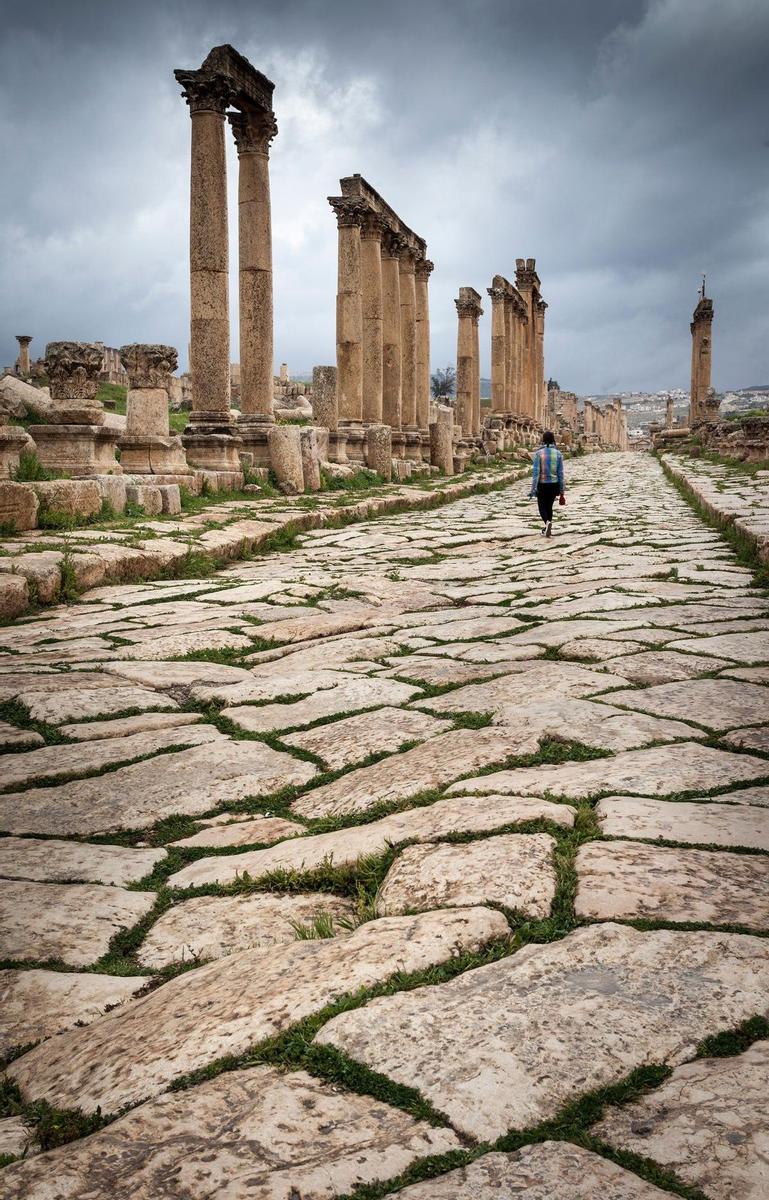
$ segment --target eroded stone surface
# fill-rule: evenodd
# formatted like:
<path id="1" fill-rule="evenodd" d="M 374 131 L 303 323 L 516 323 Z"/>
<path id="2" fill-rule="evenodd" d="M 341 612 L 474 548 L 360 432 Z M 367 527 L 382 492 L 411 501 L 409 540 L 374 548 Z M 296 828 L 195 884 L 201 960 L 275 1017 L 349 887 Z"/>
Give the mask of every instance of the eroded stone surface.
<path id="1" fill-rule="evenodd" d="M 31 960 L 42 962 L 51 959 L 60 959 L 69 965 L 84 966 L 93 963 L 107 951 L 111 937 L 121 929 L 132 926 L 151 909 L 155 901 L 155 894 L 94 885 L 0 881 L 0 958 L 8 960 Z"/>
<path id="2" fill-rule="evenodd" d="M 468 1167 L 452 1171 L 431 1180 L 406 1187 L 397 1193 L 401 1200 L 505 1200 L 520 1195 L 530 1200 L 595 1200 L 598 1196 L 610 1200 L 660 1200 L 669 1195 L 606 1159 L 567 1142 L 546 1141 L 509 1154 L 495 1153 L 484 1155 Z M 390 1192 L 384 1200 L 396 1200 L 396 1194 Z"/>
<path id="3" fill-rule="evenodd" d="M 432 844 L 406 847 L 395 861 L 384 881 L 378 900 L 378 908 L 385 915 L 440 907 L 495 903 L 535 918 L 543 918 L 549 914 L 555 892 L 555 873 L 551 862 L 555 840 L 547 834 L 513 834 L 493 837 L 466 844 Z"/>
<path id="4" fill-rule="evenodd" d="M 654 1160 L 714 1200 L 762 1200 L 769 1194 L 769 1164 L 766 1151 L 767 1128 L 769 1124 L 769 1041 L 758 1041 L 742 1054 L 723 1058 L 707 1058 L 676 1068 L 671 1077 L 655 1090 L 628 1105 L 611 1110 L 591 1132 L 614 1147 Z"/>
<path id="5" fill-rule="evenodd" d="M 460 1148 L 459 1140 L 451 1130 L 433 1127 L 379 1101 L 329 1085 L 302 1072 L 283 1074 L 266 1065 L 227 1073 L 188 1090 L 166 1094 L 134 1110 L 95 1135 L 24 1164 L 14 1165 L 3 1176 L 7 1200 L 42 1196 L 54 1177 L 59 1200 L 111 1200 L 131 1180 L 131 1194 L 138 1200 L 207 1200 L 211 1196 L 251 1197 L 255 1200 L 332 1199 L 362 1184 L 398 1175 L 416 1159 Z"/>
<path id="6" fill-rule="evenodd" d="M 0 1119 L 0 1155 L 11 1155 L 21 1158 L 25 1156 L 30 1157 L 40 1149 L 35 1140 L 32 1126 L 24 1116 L 13 1116 Z"/>
<path id="7" fill-rule="evenodd" d="M 621 1079 L 644 1062 L 682 1062 L 693 1055 L 698 1040 L 766 1009 L 766 991 L 769 980 L 769 946 L 765 939 L 724 933 L 642 932 L 611 924 L 585 927 L 552 944 L 527 946 L 510 957 L 466 973 L 447 983 L 374 1000 L 362 1008 L 333 1018 L 317 1035 L 316 1042 L 333 1045 L 376 1071 L 422 1092 L 462 1132 L 480 1140 L 498 1137 L 508 1129 L 535 1125 L 581 1094 Z"/>
<path id="8" fill-rule="evenodd" d="M 402 703 L 417 694 L 419 688 L 392 680 L 372 679 L 365 677 L 356 677 L 341 682 L 335 687 L 316 692 L 313 696 L 294 703 L 228 707 L 223 710 L 223 715 L 248 731 L 261 732 L 305 726 L 317 720 L 358 709 Z"/>
<path id="9" fill-rule="evenodd" d="M 677 802 L 627 797 L 609 797 L 600 801 L 595 810 L 602 832 L 613 837 L 667 840 L 704 845 L 711 844 L 769 850 L 769 812 L 748 804 L 728 803 L 731 794 L 726 794 L 717 802 Z"/>
<path id="10" fill-rule="evenodd" d="M 123 738 L 129 735 L 158 730 L 177 729 L 181 730 L 186 726 L 197 724 L 202 720 L 201 714 L 193 713 L 171 712 L 167 713 L 148 713 L 102 721 L 92 721 L 63 724 L 60 728 L 63 734 L 78 741 L 92 741 L 107 738 Z"/>
<path id="11" fill-rule="evenodd" d="M 328 1004 L 336 997 L 387 978 L 397 971 L 416 971 L 505 935 L 509 928 L 501 914 L 482 908 L 422 914 L 415 917 L 392 917 L 370 922 L 347 938 L 298 942 L 265 951 L 243 951 L 181 975 L 123 1010 L 109 1015 L 85 1029 L 66 1032 L 12 1063 L 8 1071 L 27 1095 L 50 1100 L 60 1106 L 112 1112 L 124 1105 L 155 1095 L 177 1077 L 228 1054 L 237 1054 Z"/>
<path id="12" fill-rule="evenodd" d="M 365 759 L 371 754 L 396 751 L 405 743 L 425 740 L 451 729 L 451 722 L 424 713 L 389 707 L 385 707 L 369 713 L 365 713 L 307 731 L 289 735 L 283 739 L 285 743 L 318 755 L 330 769 L 337 770 Z"/>
<path id="13" fill-rule="evenodd" d="M 332 919 L 336 933 L 344 933 L 340 920 L 352 918 L 354 909 L 351 903 L 331 894 L 317 892 L 304 895 L 284 895 L 262 894 L 220 897 L 197 897 L 173 906 L 154 924 L 138 952 L 141 965 L 156 969 L 169 963 L 194 959 L 216 959 L 244 949 L 264 949 L 296 940 L 296 926 L 310 926 L 318 915 Z"/>
<path id="14" fill-rule="evenodd" d="M 11 1049 L 47 1038 L 78 1023 L 87 1025 L 107 1010 L 131 998 L 147 981 L 148 977 L 138 976 L 119 977 L 94 973 L 76 973 L 38 969 L 0 971 L 0 1007 L 2 1014 L 0 1025 L 0 1054 L 7 1054 Z"/>
<path id="15" fill-rule="evenodd" d="M 211 731 L 207 744 L 120 768 L 96 779 L 87 779 L 52 787 L 41 787 L 0 797 L 0 828 L 15 833 L 97 833 L 120 829 L 141 827 L 173 814 L 195 814 L 248 797 L 269 794 L 290 783 L 306 783 L 316 772 L 316 767 L 254 741 L 225 739 L 209 726 L 191 732 Z"/>
<path id="16" fill-rule="evenodd" d="M 0 721 L 0 749 L 4 750 L 10 748 L 43 746 L 44 738 L 33 730 L 19 728 L 5 721 Z"/>
<path id="17" fill-rule="evenodd" d="M 120 886 L 139 879 L 151 872 L 155 864 L 167 855 L 165 849 L 141 849 L 44 839 L 6 837 L 0 839 L 0 879 L 68 882 L 72 881 L 108 884 Z"/>
<path id="18" fill-rule="evenodd" d="M 761 930 L 769 927 L 769 858 L 753 855 L 742 855 L 685 848 L 658 847 L 636 842 L 620 841 L 586 844 L 579 848 L 576 864 L 579 880 L 575 908 L 578 916 L 599 919 L 637 918 L 719 925 L 740 925 Z"/>
<path id="19" fill-rule="evenodd" d="M 32 718 L 54 724 L 113 714 L 135 708 L 175 709 L 179 706 L 169 697 L 148 688 L 137 686 L 123 686 L 111 684 L 90 689 L 69 676 L 70 686 L 53 692 L 38 689 L 20 694 L 19 698 L 27 707 Z"/>
<path id="20" fill-rule="evenodd" d="M 206 827 L 195 834 L 177 841 L 172 844 L 179 847 L 218 847 L 239 846 L 253 844 L 268 844 L 304 833 L 304 826 L 281 818 L 258 818 L 232 821 L 232 814 L 226 814 L 227 824 L 212 820 Z"/>
<path id="21" fill-rule="evenodd" d="M 374 822 L 350 827 L 339 831 L 293 839 L 267 849 L 224 857 L 220 856 L 198 860 L 172 875 L 169 881 L 172 886 L 185 887 L 206 883 L 230 883 L 246 871 L 255 879 L 276 869 L 310 870 L 327 861 L 338 866 L 356 862 L 361 856 L 381 854 L 391 845 L 407 840 L 433 841 L 452 833 L 468 833 L 490 831 L 524 821 L 545 819 L 567 827 L 573 826 L 575 809 L 571 806 L 533 798 L 489 795 L 481 797 L 444 799 L 431 805 L 393 814 Z"/>
<path id="22" fill-rule="evenodd" d="M 757 724 L 769 719 L 769 689 L 758 685 L 721 678 L 674 682 L 632 691 L 621 690 L 612 694 L 611 703 L 667 717 L 683 717 L 713 729 L 722 730 L 749 723 Z"/>

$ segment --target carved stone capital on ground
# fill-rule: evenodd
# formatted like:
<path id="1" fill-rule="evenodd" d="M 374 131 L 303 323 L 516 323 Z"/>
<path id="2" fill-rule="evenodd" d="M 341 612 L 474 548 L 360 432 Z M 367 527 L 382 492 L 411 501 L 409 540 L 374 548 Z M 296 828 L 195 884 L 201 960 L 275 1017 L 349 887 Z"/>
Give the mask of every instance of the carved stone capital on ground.
<path id="1" fill-rule="evenodd" d="M 50 384 L 50 392 L 52 400 L 87 399 L 94 403 L 103 359 L 103 349 L 99 344 L 68 341 L 50 342 L 46 348 L 45 365 Z"/>
<path id="2" fill-rule="evenodd" d="M 366 205 L 360 199 L 343 197 L 328 197 L 328 201 L 336 216 L 339 228 L 356 226 L 360 227 L 367 211 Z"/>
<path id="3" fill-rule="evenodd" d="M 424 258 L 417 261 L 415 270 L 417 278 L 421 280 L 427 281 L 434 268 L 434 264 L 431 260 Z"/>
<path id="4" fill-rule="evenodd" d="M 200 70 L 175 70 L 174 75 L 181 87 L 183 97 L 188 103 L 191 115 L 199 112 L 210 111 L 223 115 L 236 94 L 236 88 L 233 80 L 228 75 L 213 74 Z"/>
<path id="5" fill-rule="evenodd" d="M 169 376 L 175 371 L 178 364 L 178 354 L 176 348 L 161 344 L 129 344 L 121 347 L 119 352 L 121 361 L 127 372 L 131 389 L 150 388 L 170 388 Z"/>
<path id="6" fill-rule="evenodd" d="M 255 110 L 228 113 L 227 118 L 232 128 L 236 147 L 239 155 L 251 153 L 269 155 L 271 141 L 278 134 L 278 127 L 275 115 L 271 110 Z"/>

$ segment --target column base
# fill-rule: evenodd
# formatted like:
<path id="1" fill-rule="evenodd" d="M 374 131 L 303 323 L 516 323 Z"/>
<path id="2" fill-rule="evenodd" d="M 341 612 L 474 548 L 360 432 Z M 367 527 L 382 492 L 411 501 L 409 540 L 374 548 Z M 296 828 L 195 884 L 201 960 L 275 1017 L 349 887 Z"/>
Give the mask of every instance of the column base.
<path id="1" fill-rule="evenodd" d="M 340 424 L 339 432 L 345 433 L 347 438 L 346 449 L 348 462 L 365 465 L 365 447 L 366 435 L 362 422 Z"/>
<path id="2" fill-rule="evenodd" d="M 404 430 L 405 438 L 405 458 L 410 461 L 417 462 L 422 462 L 422 441 L 420 432 L 418 428 L 414 426 L 410 426 Z"/>
<path id="3" fill-rule="evenodd" d="M 328 461 L 340 465 L 347 465 L 349 461 L 347 454 L 347 435 L 346 431 L 340 430 L 329 430 L 328 435 Z"/>
<path id="4" fill-rule="evenodd" d="M 156 435 L 121 435 L 119 443 L 123 472 L 145 475 L 166 474 L 174 475 L 190 473 L 180 437 L 167 437 Z"/>
<path id="5" fill-rule="evenodd" d="M 270 467 L 270 462 L 268 439 L 268 431 L 275 424 L 272 417 L 259 414 L 241 414 L 237 427 L 238 433 L 243 443 L 243 449 L 253 456 L 253 466 L 258 467 Z"/>
<path id="6" fill-rule="evenodd" d="M 101 425 L 60 425 L 50 424 L 30 427 L 28 431 L 35 443 L 39 460 L 45 468 L 60 471 L 74 478 L 83 478 L 103 474 L 121 474 L 123 469 L 115 457 L 120 431 Z"/>
<path id="7" fill-rule="evenodd" d="M 405 459 L 406 455 L 406 436 L 402 429 L 392 429 L 391 435 L 392 447 L 392 454 L 394 459 Z"/>
<path id="8" fill-rule="evenodd" d="M 237 434 L 235 425 L 220 426 L 215 429 L 196 423 L 190 424 L 182 435 L 182 442 L 189 465 L 204 470 L 217 472 L 240 473 L 242 482 L 242 474 L 239 456 L 239 450 L 243 448 L 243 442 Z"/>

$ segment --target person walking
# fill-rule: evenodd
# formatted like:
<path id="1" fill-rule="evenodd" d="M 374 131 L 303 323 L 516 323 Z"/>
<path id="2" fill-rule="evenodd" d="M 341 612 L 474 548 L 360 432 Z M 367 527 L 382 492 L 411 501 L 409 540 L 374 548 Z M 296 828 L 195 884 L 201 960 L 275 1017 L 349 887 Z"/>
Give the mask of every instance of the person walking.
<path id="1" fill-rule="evenodd" d="M 561 453 L 556 447 L 554 434 L 549 430 L 544 432 L 541 446 L 536 451 L 533 458 L 533 469 L 530 498 L 536 497 L 540 516 L 543 522 L 542 534 L 549 538 L 552 534 L 553 508 L 556 496 L 560 497 L 560 502 L 565 504 L 563 458 Z"/>

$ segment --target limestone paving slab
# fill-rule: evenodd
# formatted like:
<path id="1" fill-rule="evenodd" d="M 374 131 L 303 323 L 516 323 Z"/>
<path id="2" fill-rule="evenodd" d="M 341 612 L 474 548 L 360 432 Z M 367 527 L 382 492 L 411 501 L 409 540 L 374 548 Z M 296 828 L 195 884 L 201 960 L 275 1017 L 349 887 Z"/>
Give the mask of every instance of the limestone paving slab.
<path id="1" fill-rule="evenodd" d="M 140 849 L 47 839 L 0 837 L 0 879 L 9 879 L 37 881 L 86 882 L 122 886 L 140 879 L 151 872 L 156 863 L 167 855 L 164 849 Z"/>
<path id="2" fill-rule="evenodd" d="M 474 793 L 547 794 L 574 799 L 582 799 L 600 792 L 624 792 L 648 796 L 658 796 L 719 787 L 760 778 L 768 774 L 766 761 L 744 754 L 735 754 L 692 743 L 682 743 L 673 748 L 664 746 L 625 752 L 606 759 L 501 771 L 462 780 L 447 789 L 448 794 Z"/>
<path id="3" fill-rule="evenodd" d="M 396 813 L 376 821 L 332 832 L 284 841 L 273 847 L 237 855 L 217 856 L 198 860 L 172 875 L 169 880 L 170 886 L 183 887 L 212 883 L 228 884 L 247 871 L 254 879 L 277 869 L 308 871 L 326 862 L 339 866 L 354 863 L 363 856 L 383 854 L 390 846 L 406 840 L 435 841 L 451 833 L 487 832 L 525 821 L 544 819 L 569 828 L 574 824 L 575 810 L 571 806 L 533 798 L 490 795 L 481 797 L 464 797 L 440 800 L 433 804 Z"/>
<path id="4" fill-rule="evenodd" d="M 337 686 L 317 692 L 312 696 L 291 704 L 270 704 L 259 706 L 236 706 L 223 709 L 223 715 L 250 732 L 265 732 L 307 725 L 317 720 L 363 708 L 404 703 L 419 693 L 417 687 L 392 680 L 368 678 L 364 676 L 340 681 Z"/>
<path id="5" fill-rule="evenodd" d="M 519 753 L 535 752 L 543 740 L 549 737 L 572 740 L 592 747 L 616 752 L 639 748 L 652 743 L 707 737 L 706 733 L 679 721 L 663 719 L 645 713 L 629 712 L 610 704 L 611 696 L 597 702 L 558 695 L 552 698 L 531 703 L 525 699 L 519 704 L 505 703 L 497 710 L 494 725 L 507 725 L 517 730 L 522 742 Z M 529 734 L 529 741 L 523 742 L 523 734 Z"/>
<path id="6" fill-rule="evenodd" d="M 21 970 L 0 970 L 0 1054 L 6 1055 L 10 1050 L 54 1035 L 76 1024 L 88 1024 L 107 1010 L 129 999 L 148 982 L 148 976 L 117 977 L 98 973 L 77 973 L 39 969 Z"/>
<path id="7" fill-rule="evenodd" d="M 104 671 L 136 682 L 149 688 L 161 689 L 190 688 L 196 685 L 213 685 L 232 686 L 253 681 L 252 672 L 248 669 L 210 662 L 190 660 L 185 662 L 171 661 L 145 662 L 112 662 L 105 664 Z M 114 686 L 114 681 L 110 679 L 109 686 Z"/>
<path id="8" fill-rule="evenodd" d="M 248 650 L 253 644 L 251 638 L 239 633 L 235 633 L 224 630 L 211 629 L 201 631 L 181 632 L 156 636 L 144 643 L 119 646 L 115 648 L 114 658 L 137 661 L 146 660 L 161 660 L 204 650 L 231 649 Z"/>
<path id="9" fill-rule="evenodd" d="M 769 720 L 769 689 L 761 686 L 725 678 L 709 678 L 673 682 L 635 690 L 621 690 L 611 694 L 611 703 L 640 710 L 664 717 L 685 718 L 713 729 L 724 730 L 747 724 L 757 724 Z"/>
<path id="10" fill-rule="evenodd" d="M 293 942 L 296 937 L 296 925 L 309 926 L 320 913 L 333 919 L 336 933 L 344 933 L 338 921 L 352 918 L 354 907 L 350 902 L 332 894 L 319 893 L 282 895 L 266 894 L 220 897 L 198 897 L 184 901 L 166 911 L 152 927 L 138 952 L 140 964 L 155 970 L 169 963 L 197 959 L 217 959 L 240 950 L 263 949 Z"/>
<path id="11" fill-rule="evenodd" d="M 660 650 L 624 655 L 602 663 L 602 669 L 610 673 L 621 675 L 636 684 L 661 684 L 673 681 L 690 679 L 723 668 L 722 660 L 694 653 L 683 653 L 671 650 Z"/>
<path id="12" fill-rule="evenodd" d="M 132 709 L 175 709 L 179 706 L 170 698 L 145 687 L 135 686 L 102 686 L 95 688 L 81 686 L 77 678 L 69 675 L 69 687 L 50 692 L 38 689 L 20 692 L 17 698 L 27 707 L 32 718 L 54 724 L 113 714 Z"/>
<path id="13" fill-rule="evenodd" d="M 507 958 L 467 972 L 446 983 L 372 1000 L 360 1009 L 333 1017 L 316 1036 L 316 1043 L 333 1046 L 377 1072 L 419 1091 L 448 1117 L 455 1130 L 478 1140 L 493 1139 L 513 1128 L 523 1128 L 553 1117 L 563 1105 L 590 1091 L 619 1081 L 635 1068 L 646 1063 L 679 1063 L 691 1058 L 700 1039 L 768 1009 L 769 945 L 762 937 L 709 932 L 643 932 L 613 924 L 586 926 L 551 944 L 527 946 Z"/>
<path id="14" fill-rule="evenodd" d="M 762 856 L 705 851 L 699 849 L 660 847 L 631 841 L 589 843 L 579 848 L 576 863 L 578 885 L 575 907 L 578 917 L 609 920 L 636 918 L 720 925 L 740 925 L 756 929 L 766 929 L 769 925 L 769 859 Z"/>
<path id="15" fill-rule="evenodd" d="M 594 810 L 602 832 L 611 837 L 651 840 L 658 839 L 705 845 L 713 844 L 729 847 L 747 847 L 769 851 L 769 813 L 749 804 L 728 803 L 733 794 L 726 794 L 717 802 L 685 802 L 663 801 L 626 796 L 614 796 L 601 799 Z"/>
<path id="16" fill-rule="evenodd" d="M 423 713 L 386 706 L 379 709 L 347 718 L 310 730 L 289 735 L 282 739 L 286 745 L 294 746 L 317 755 L 326 763 L 327 767 L 334 770 L 349 766 L 366 758 L 371 754 L 396 751 L 405 743 L 413 741 L 420 742 L 452 729 L 452 722 Z"/>
<path id="17" fill-rule="evenodd" d="M 486 679 L 505 672 L 505 665 L 477 663 L 466 663 L 446 657 L 433 657 L 425 655 L 414 654 L 406 657 L 389 657 L 390 669 L 385 673 L 389 677 L 395 677 L 417 683 L 422 682 L 432 685 L 457 684 L 471 683 L 481 679 Z"/>
<path id="18" fill-rule="evenodd" d="M 430 1180 L 408 1186 L 397 1193 L 388 1193 L 384 1200 L 441 1200 L 508 1200 L 523 1195 L 529 1200 L 632 1200 L 661 1200 L 669 1195 L 606 1159 L 567 1142 L 546 1141 L 511 1153 L 491 1153 L 483 1156 L 470 1165 Z"/>
<path id="19" fill-rule="evenodd" d="M 173 814 L 195 815 L 252 796 L 267 795 L 286 785 L 306 783 L 317 771 L 313 765 L 272 749 L 261 742 L 232 740 L 210 730 L 215 735 L 208 743 L 117 769 L 100 777 L 0 796 L 0 828 L 10 833 L 87 834 L 108 832 L 124 828 L 140 828 Z"/>
<path id="20" fill-rule="evenodd" d="M 12 1116 L 0 1119 L 0 1155 L 12 1155 L 19 1158 L 30 1157 L 39 1151 L 39 1145 L 35 1140 L 33 1128 L 24 1116 Z"/>
<path id="21" fill-rule="evenodd" d="M 110 738 L 124 738 L 132 734 L 171 729 L 182 729 L 187 726 L 200 723 L 203 719 L 201 715 L 196 713 L 168 712 L 148 712 L 148 713 L 102 721 L 90 721 L 60 725 L 60 730 L 63 734 L 78 741 L 92 741 Z"/>
<path id="22" fill-rule="evenodd" d="M 446 960 L 459 953 L 476 950 L 490 940 L 506 936 L 509 927 L 501 914 L 483 907 L 373 920 L 345 938 L 301 941 L 271 949 L 242 951 L 182 974 L 155 991 L 87 1027 L 62 1034 L 14 1061 L 8 1070 L 26 1095 L 48 1099 L 60 1106 L 113 1112 L 126 1104 L 149 1098 L 165 1088 L 173 1079 L 228 1054 L 238 1054 L 318 1010 L 343 994 L 385 980 L 397 971 L 412 972 Z"/>
<path id="23" fill-rule="evenodd" d="M 42 736 L 33 730 L 20 728 L 5 721 L 0 721 L 0 749 L 36 747 L 45 744 Z"/>
<path id="24" fill-rule="evenodd" d="M 763 726 L 729 731 L 722 739 L 725 743 L 766 753 L 769 752 L 769 726 Z"/>
<path id="25" fill-rule="evenodd" d="M 688 651 L 692 650 L 741 663 L 760 663 L 769 662 L 769 631 L 752 631 L 746 632 L 717 634 L 698 638 L 695 645 L 690 638 L 669 643 L 669 649 Z"/>
<path id="26" fill-rule="evenodd" d="M 225 814 L 228 823 L 211 821 L 207 827 L 188 837 L 177 840 L 172 845 L 180 847 L 212 847 L 216 848 L 257 844 L 269 844 L 304 833 L 305 827 L 297 823 L 281 818 L 266 817 L 232 821 L 233 814 Z"/>
<path id="27" fill-rule="evenodd" d="M 218 731 L 208 724 L 197 727 L 155 731 L 107 739 L 96 744 L 84 743 L 45 746 L 39 749 L 0 756 L 0 778 L 5 789 L 26 784 L 37 779 L 53 778 L 69 774 L 93 774 L 112 763 L 125 762 L 178 745 L 197 745 L 216 740 Z"/>
<path id="28" fill-rule="evenodd" d="M 397 914 L 415 910 L 494 903 L 535 918 L 549 916 L 557 884 L 551 856 L 557 843 L 549 834 L 538 833 L 501 835 L 466 844 L 432 844 L 409 846 L 401 851 L 387 874 L 378 896 L 377 907 L 382 914 Z"/>
<path id="29" fill-rule="evenodd" d="M 732 1057 L 706 1058 L 676 1068 L 669 1079 L 639 1100 L 608 1111 L 604 1119 L 590 1131 L 611 1146 L 654 1160 L 714 1200 L 763 1200 L 769 1193 L 769 1164 L 766 1148 L 769 1119 L 769 1041 L 758 1041 L 743 1053 Z"/>
<path id="30" fill-rule="evenodd" d="M 120 930 L 134 925 L 153 907 L 156 898 L 153 892 L 128 891 L 121 888 L 87 884 L 59 884 L 0 880 L 0 959 L 45 961 L 59 958 L 68 965 L 83 966 L 92 964 L 107 951 L 111 938 Z"/>
<path id="31" fill-rule="evenodd" d="M 560 696 L 581 697 L 601 692 L 612 686 L 614 682 L 604 674 L 572 663 L 548 662 L 544 666 L 536 661 L 517 664 L 515 670 L 482 683 L 468 685 L 439 696 L 415 702 L 438 712 L 494 712 L 510 706 L 516 707 L 536 703 L 546 692 L 548 698 Z"/>
<path id="32" fill-rule="evenodd" d="M 399 1175 L 417 1159 L 461 1148 L 459 1140 L 451 1130 L 431 1126 L 367 1096 L 351 1093 L 300 1072 L 284 1074 L 266 1065 L 229 1072 L 184 1091 L 168 1093 L 140 1106 L 96 1134 L 27 1162 L 12 1165 L 3 1174 L 4 1196 L 11 1200 L 44 1200 L 54 1179 L 57 1200 L 109 1200 L 129 1192 L 137 1200 L 207 1200 L 214 1196 L 236 1200 L 332 1200 L 362 1184 Z M 622 1193 L 629 1198 L 647 1193 Z"/>

